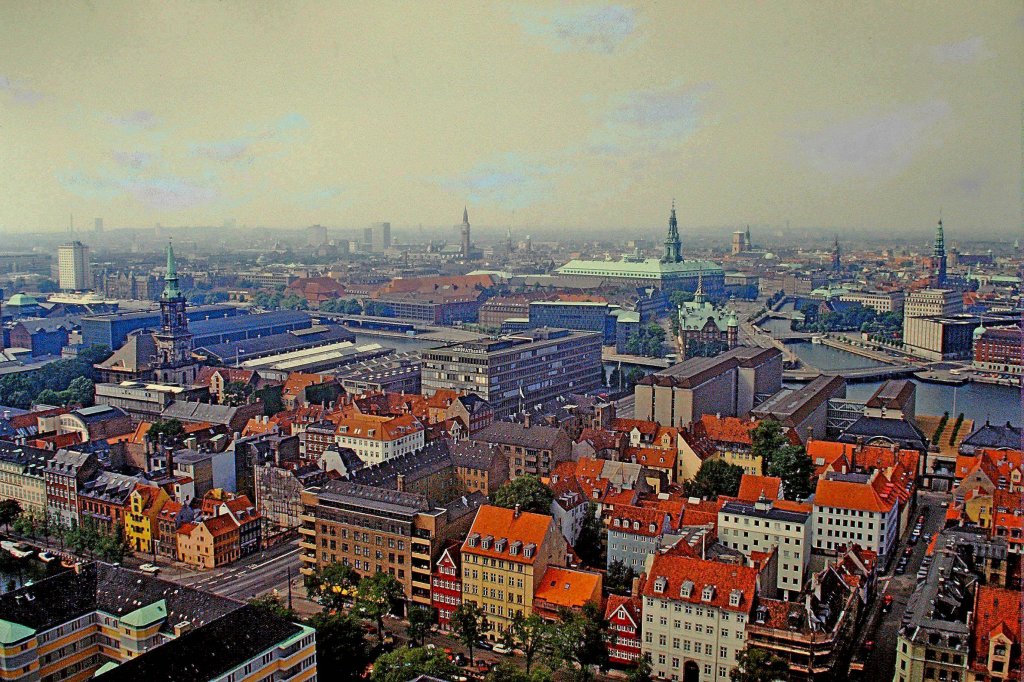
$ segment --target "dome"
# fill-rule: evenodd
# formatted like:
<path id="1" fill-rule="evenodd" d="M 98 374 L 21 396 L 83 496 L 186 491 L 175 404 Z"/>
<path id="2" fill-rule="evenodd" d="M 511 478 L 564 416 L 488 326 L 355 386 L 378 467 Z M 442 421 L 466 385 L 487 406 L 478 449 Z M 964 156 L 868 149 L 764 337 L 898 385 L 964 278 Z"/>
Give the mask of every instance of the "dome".
<path id="1" fill-rule="evenodd" d="M 977 327 L 973 332 L 973 338 L 978 339 L 982 337 L 986 331 L 986 329 L 982 324 Z"/>
<path id="2" fill-rule="evenodd" d="M 29 306 L 34 306 L 38 305 L 38 301 L 34 298 L 23 293 L 18 293 L 11 296 L 7 303 L 8 306 L 20 306 L 24 307 Z"/>

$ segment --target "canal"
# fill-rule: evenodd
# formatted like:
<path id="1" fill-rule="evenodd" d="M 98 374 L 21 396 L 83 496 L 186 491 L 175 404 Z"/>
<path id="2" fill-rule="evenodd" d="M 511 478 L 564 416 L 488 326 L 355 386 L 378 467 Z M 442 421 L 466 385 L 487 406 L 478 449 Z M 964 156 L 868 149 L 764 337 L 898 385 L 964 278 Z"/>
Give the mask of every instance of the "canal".
<path id="1" fill-rule="evenodd" d="M 29 581 L 36 582 L 64 570 L 58 561 L 46 564 L 34 557 L 22 559 L 16 559 L 5 551 L 0 551 L 0 595 L 19 588 Z"/>

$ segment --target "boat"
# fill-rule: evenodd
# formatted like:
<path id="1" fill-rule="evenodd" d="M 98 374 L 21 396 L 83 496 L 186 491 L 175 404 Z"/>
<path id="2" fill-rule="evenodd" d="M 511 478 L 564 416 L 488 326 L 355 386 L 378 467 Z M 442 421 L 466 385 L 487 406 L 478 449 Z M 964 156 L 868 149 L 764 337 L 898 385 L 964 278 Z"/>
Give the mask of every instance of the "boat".
<path id="1" fill-rule="evenodd" d="M 814 344 L 821 344 L 823 343 L 823 339 L 824 337 L 820 335 L 815 335 L 811 337 L 811 343 Z"/>
<path id="2" fill-rule="evenodd" d="M 9 551 L 10 554 L 16 558 L 21 559 L 31 556 L 36 552 L 28 545 L 19 541 Z"/>
<path id="3" fill-rule="evenodd" d="M 37 555 L 38 559 L 48 564 L 58 559 L 57 555 L 56 555 L 49 551 L 40 551 Z"/>
<path id="4" fill-rule="evenodd" d="M 73 569 L 77 566 L 77 562 L 73 559 L 67 558 L 61 558 L 61 567 L 68 569 Z"/>

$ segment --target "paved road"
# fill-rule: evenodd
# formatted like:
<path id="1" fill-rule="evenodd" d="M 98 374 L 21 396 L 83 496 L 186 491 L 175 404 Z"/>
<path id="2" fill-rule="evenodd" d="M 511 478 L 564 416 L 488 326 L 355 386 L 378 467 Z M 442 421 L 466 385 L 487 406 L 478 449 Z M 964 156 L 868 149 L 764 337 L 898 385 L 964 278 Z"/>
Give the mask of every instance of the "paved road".
<path id="1" fill-rule="evenodd" d="M 874 682 L 887 682 L 894 677 L 897 635 L 908 601 L 917 584 L 916 575 L 921 565 L 930 536 L 944 528 L 945 510 L 940 506 L 942 502 L 950 499 L 949 493 L 920 492 L 918 510 L 910 523 L 911 529 L 926 505 L 929 509 L 924 525 L 922 539 L 915 545 L 905 575 L 898 576 L 893 573 L 897 562 L 893 561 L 886 575 L 879 580 L 878 596 L 867 618 L 865 627 L 858 638 L 858 646 L 862 646 L 865 640 L 874 640 L 874 646 L 865 663 L 862 679 Z M 880 618 L 875 625 L 881 603 L 881 598 L 885 593 L 894 597 L 891 610 Z M 898 556 L 902 554 L 907 544 L 908 533 L 899 544 Z"/>
<path id="2" fill-rule="evenodd" d="M 276 590 L 283 596 L 287 595 L 289 572 L 291 576 L 293 595 L 297 597 L 305 594 L 299 572 L 300 562 L 296 542 L 291 542 L 267 549 L 229 566 L 207 571 L 194 571 L 176 564 L 169 566 L 161 564 L 161 577 L 178 583 L 240 600 L 246 600 Z"/>

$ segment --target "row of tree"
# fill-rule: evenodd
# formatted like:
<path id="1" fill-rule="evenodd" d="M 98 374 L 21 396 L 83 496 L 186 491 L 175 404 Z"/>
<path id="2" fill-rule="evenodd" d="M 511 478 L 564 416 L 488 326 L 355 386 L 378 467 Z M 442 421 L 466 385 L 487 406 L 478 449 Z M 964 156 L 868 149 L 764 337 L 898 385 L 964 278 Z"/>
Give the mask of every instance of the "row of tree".
<path id="1" fill-rule="evenodd" d="M 641 324 L 627 338 L 625 349 L 628 354 L 647 357 L 662 357 L 666 334 L 664 329 L 656 323 Z"/>
<path id="2" fill-rule="evenodd" d="M 69 525 L 49 515 L 36 515 L 25 512 L 17 501 L 12 499 L 0 500 L 0 524 L 24 537 L 50 539 L 60 542 L 62 549 L 66 548 L 79 555 L 98 558 L 108 562 L 120 562 L 130 549 L 120 531 L 108 532 L 90 518 L 85 518 L 81 523 Z"/>

